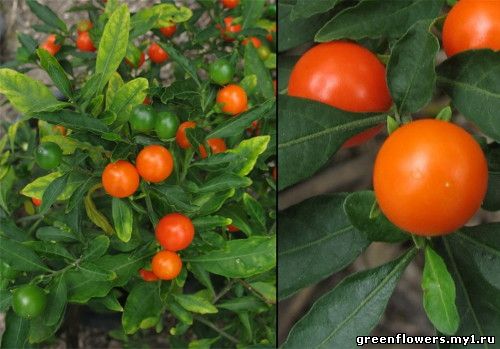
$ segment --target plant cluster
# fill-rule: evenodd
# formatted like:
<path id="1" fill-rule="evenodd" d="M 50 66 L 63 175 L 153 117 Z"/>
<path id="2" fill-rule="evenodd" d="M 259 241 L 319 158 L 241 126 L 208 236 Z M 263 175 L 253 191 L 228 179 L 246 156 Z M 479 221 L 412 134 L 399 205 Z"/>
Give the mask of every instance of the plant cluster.
<path id="1" fill-rule="evenodd" d="M 438 335 L 481 336 L 498 335 L 500 326 L 500 222 L 465 226 L 480 208 L 490 211 L 500 211 L 500 119 L 498 113 L 500 84 L 500 1 L 441 1 L 324 1 L 284 0 L 279 3 L 279 106 L 278 153 L 280 173 L 278 189 L 283 190 L 314 175 L 339 150 L 363 144 L 380 132 L 385 124 L 389 135 L 383 143 L 374 162 L 372 190 L 330 194 L 311 198 L 279 213 L 278 278 L 278 299 L 284 299 L 348 266 L 373 242 L 400 243 L 406 250 L 399 258 L 377 267 L 350 275 L 315 302 L 310 311 L 297 322 L 288 335 L 284 348 L 356 348 L 356 336 L 368 336 L 380 320 L 399 279 L 410 262 L 422 251 L 425 261 L 422 277 L 423 307 Z M 451 121 L 454 111 L 460 112 L 476 132 L 475 136 Z M 496 348 L 500 346 L 483 338 L 477 347 Z M 434 343 L 441 348 L 459 348 L 462 344 Z M 302 54 L 297 56 L 299 46 L 315 42 Z M 447 57 L 437 64 L 441 45 Z"/>
<path id="2" fill-rule="evenodd" d="M 80 24 L 69 26 L 54 11 L 34 0 L 26 2 L 40 21 L 31 27 L 47 36 L 40 44 L 31 35 L 18 33 L 19 45 L 15 59 L 0 66 L 0 92 L 21 116 L 13 122 L 2 121 L 0 144 L 0 311 L 6 312 L 6 329 L 1 341 L 2 348 L 19 348 L 50 341 L 74 325 L 65 319 L 83 306 L 98 314 L 119 314 L 122 324 L 108 334 L 130 348 L 144 347 L 158 332 L 173 347 L 273 347 L 275 342 L 275 271 L 276 257 L 275 210 L 275 103 L 275 7 L 264 0 L 201 0 L 178 7 L 169 0 L 132 12 L 120 0 L 91 0 L 68 10 L 82 15 Z M 51 81 L 47 85 L 25 74 L 34 69 L 44 69 Z"/>

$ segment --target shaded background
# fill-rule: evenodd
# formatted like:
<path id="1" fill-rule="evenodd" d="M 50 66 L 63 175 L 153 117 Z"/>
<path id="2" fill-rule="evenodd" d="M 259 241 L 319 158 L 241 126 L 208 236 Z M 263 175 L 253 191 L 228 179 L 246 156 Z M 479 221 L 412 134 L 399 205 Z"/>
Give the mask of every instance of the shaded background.
<path id="1" fill-rule="evenodd" d="M 278 193 L 278 207 L 280 211 L 316 195 L 339 192 L 349 192 L 372 189 L 372 174 L 375 157 L 387 135 L 385 129 L 377 137 L 356 148 L 343 149 L 337 152 L 326 166 L 311 178 L 305 181 Z M 421 276 L 424 263 L 424 255 L 420 254 L 407 268 L 399 282 L 377 327 L 372 331 L 371 335 L 384 336 L 391 336 L 401 333 L 414 336 L 435 335 L 435 330 L 427 318 L 422 302 Z M 332 289 L 345 277 L 355 272 L 373 268 L 393 260 L 414 243 L 410 240 L 404 243 L 394 244 L 376 242 L 371 244 L 350 266 L 338 273 L 334 274 L 317 284 L 306 288 L 278 304 L 278 342 L 280 346 L 285 341 L 291 328 L 300 318 L 304 316 L 317 299 Z M 431 104 L 413 117 L 434 116 L 445 106 L 449 104 L 449 97 L 436 95 Z M 500 212 L 493 213 L 481 209 L 466 225 L 473 225 L 493 221 L 500 221 Z M 387 345 L 365 345 L 364 348 L 391 348 L 436 349 L 435 345 Z M 478 132 L 463 116 L 454 114 L 453 121 L 459 124 L 473 134 Z M 309 44 L 286 53 L 290 55 L 300 55 L 310 47 Z M 443 51 L 438 54 L 438 63 L 446 59 Z"/>

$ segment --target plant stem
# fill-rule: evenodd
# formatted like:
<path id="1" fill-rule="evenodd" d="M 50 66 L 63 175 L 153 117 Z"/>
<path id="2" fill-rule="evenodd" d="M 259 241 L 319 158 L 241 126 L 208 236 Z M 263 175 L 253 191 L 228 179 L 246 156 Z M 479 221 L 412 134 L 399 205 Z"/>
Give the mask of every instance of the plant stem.
<path id="1" fill-rule="evenodd" d="M 214 303 L 215 303 L 221 298 L 228 292 L 230 291 L 233 285 L 233 282 L 231 281 L 229 281 L 227 285 L 214 297 L 213 302 Z"/>
<path id="2" fill-rule="evenodd" d="M 200 316 L 196 315 L 194 315 L 194 319 L 204 324 L 228 339 L 235 344 L 239 344 L 239 340 L 229 334 L 223 330 L 217 327 L 216 325 Z"/>

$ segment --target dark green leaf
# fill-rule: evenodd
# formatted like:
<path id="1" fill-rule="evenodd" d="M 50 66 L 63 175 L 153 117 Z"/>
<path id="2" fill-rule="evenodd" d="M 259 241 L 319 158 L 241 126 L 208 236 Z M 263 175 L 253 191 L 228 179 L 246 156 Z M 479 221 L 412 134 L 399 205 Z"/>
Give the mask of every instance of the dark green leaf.
<path id="1" fill-rule="evenodd" d="M 278 298 L 280 299 L 288 297 L 302 288 L 319 281 L 347 266 L 368 246 L 369 242 L 364 235 L 356 230 L 350 223 L 343 210 L 343 204 L 346 194 L 337 194 L 326 196 L 320 196 L 310 199 L 283 211 L 278 216 L 279 223 L 278 228 L 280 239 L 278 246 Z"/>
<path id="2" fill-rule="evenodd" d="M 280 174 L 278 184 L 280 190 L 309 177 L 323 166 L 348 138 L 368 128 L 385 122 L 387 116 L 362 113 L 353 113 L 340 110 L 319 102 L 279 95 L 278 122 L 278 153 Z"/>
<path id="3" fill-rule="evenodd" d="M 243 18 L 242 24 L 242 28 L 245 29 L 254 26 L 256 22 L 260 19 L 264 11 L 264 7 L 266 3 L 266 0 L 243 0 L 241 5 Z"/>
<path id="4" fill-rule="evenodd" d="M 278 8 L 279 13 L 278 24 L 278 51 L 281 52 L 295 47 L 307 42 L 312 42 L 316 33 L 331 17 L 331 13 L 329 12 L 316 15 L 309 18 L 301 18 L 294 20 L 290 19 L 290 15 L 295 6 L 282 1 L 278 1 Z"/>
<path id="5" fill-rule="evenodd" d="M 500 107 L 500 80 L 496 78 L 500 69 L 500 52 L 494 52 L 490 50 L 470 50 L 453 56 L 445 61 L 437 67 L 438 81 L 438 85 L 443 88 L 451 98 L 454 106 L 468 119 L 476 125 L 482 132 L 500 142 L 500 125 L 497 111 Z"/>
<path id="6" fill-rule="evenodd" d="M 125 333 L 132 334 L 136 332 L 140 329 L 146 329 L 155 326 L 160 319 L 162 308 L 162 302 L 160 298 L 159 288 L 157 283 L 141 282 L 135 285 L 128 296 L 124 307 L 124 311 L 122 317 L 122 323 Z"/>
<path id="7" fill-rule="evenodd" d="M 427 104 L 431 99 L 434 93 L 436 80 L 435 65 L 436 55 L 439 49 L 439 44 L 438 39 L 430 32 L 433 20 L 424 20 L 414 24 L 404 36 L 397 41 L 392 50 L 387 67 L 387 75 L 388 85 L 393 99 L 401 115 L 415 112 Z"/>
<path id="8" fill-rule="evenodd" d="M 33 13 L 47 25 L 54 28 L 58 29 L 64 32 L 67 32 L 67 28 L 65 22 L 63 21 L 47 6 L 39 4 L 36 0 L 27 0 L 27 3 Z"/>
<path id="9" fill-rule="evenodd" d="M 356 348 L 356 337 L 369 335 L 372 329 L 376 326 L 399 279 L 406 267 L 416 254 L 416 250 L 412 249 L 401 257 L 377 268 L 357 273 L 346 278 L 332 290 L 316 301 L 309 312 L 293 327 L 283 348 Z"/>
<path id="10" fill-rule="evenodd" d="M 315 41 L 324 42 L 340 39 L 385 38 L 396 38 L 401 36 L 415 23 L 420 20 L 433 19 L 437 18 L 440 14 L 444 1 L 442 0 L 409 0 L 391 1 L 363 0 L 353 7 L 347 8 L 334 17 L 319 30 L 315 37 Z"/>
<path id="11" fill-rule="evenodd" d="M 293 68 L 301 56 L 296 56 L 280 55 L 278 58 L 278 77 L 279 75 L 277 90 L 278 88 L 278 93 L 282 93 L 284 91 L 288 88 L 288 84 L 291 72 L 292 72 Z"/>
<path id="12" fill-rule="evenodd" d="M 179 64 L 192 79 L 196 82 L 198 86 L 200 86 L 200 82 L 195 68 L 189 60 L 183 55 L 178 52 L 173 46 L 161 43 L 159 43 L 162 48 L 167 52 L 171 59 Z"/>
<path id="13" fill-rule="evenodd" d="M 42 203 L 40 207 L 40 214 L 45 214 L 52 205 L 63 191 L 64 191 L 68 181 L 69 175 L 70 174 L 66 174 L 53 180 L 48 186 L 45 190 L 42 199 Z"/>
<path id="14" fill-rule="evenodd" d="M 290 16 L 291 20 L 295 20 L 299 18 L 308 18 L 314 15 L 318 14 L 322 14 L 329 11 L 329 10 L 333 9 L 340 0 L 321 0 L 317 1 L 303 0 L 297 0 L 296 4 L 293 8 L 292 12 Z"/>
<path id="15" fill-rule="evenodd" d="M 61 276 L 59 276 L 54 278 L 50 285 L 49 290 L 47 301 L 46 310 L 44 315 L 44 319 L 47 325 L 50 326 L 56 325 L 60 321 L 66 307 L 67 297 L 67 287 L 64 278 Z"/>
<path id="16" fill-rule="evenodd" d="M 56 58 L 55 58 L 44 49 L 37 49 L 37 54 L 40 59 L 40 63 L 42 67 L 48 74 L 51 78 L 57 88 L 67 97 L 71 98 L 73 94 L 72 88 L 69 79 L 61 65 L 59 63 Z"/>
<path id="17" fill-rule="evenodd" d="M 409 235 L 389 222 L 382 212 L 380 212 L 374 217 L 370 217 L 370 213 L 374 204 L 376 206 L 375 194 L 371 191 L 359 191 L 351 194 L 347 197 L 344 203 L 344 209 L 352 225 L 361 232 L 365 233 L 370 241 L 397 242 L 406 241 L 409 237 Z"/>
<path id="18" fill-rule="evenodd" d="M 246 239 L 240 239 L 228 241 L 223 249 L 212 251 L 200 256 L 187 258 L 183 258 L 184 261 L 189 261 L 193 263 L 201 263 L 206 270 L 212 273 L 228 277 L 236 277 L 243 278 L 262 273 L 273 268 L 276 263 L 276 237 L 266 237 L 257 236 Z"/>
<path id="19" fill-rule="evenodd" d="M 22 318 L 17 315 L 11 310 L 6 314 L 5 323 L 5 331 L 2 336 L 1 343 L 1 348 L 8 349 L 15 349 L 26 348 L 28 343 L 28 336 L 30 325 L 30 320 Z"/>
<path id="20" fill-rule="evenodd" d="M 61 125 L 73 130 L 81 130 L 94 132 L 101 133 L 108 132 L 108 127 L 100 120 L 83 115 L 72 111 L 65 110 L 53 113 L 43 113 L 35 114 L 34 117 L 38 119 L 43 120 L 56 125 Z"/>
<path id="21" fill-rule="evenodd" d="M 174 294 L 173 296 L 176 302 L 180 305 L 185 309 L 191 312 L 203 314 L 208 314 L 217 313 L 218 311 L 216 307 L 204 298 L 197 294 L 189 294 L 191 295 L 185 294 Z"/>
<path id="22" fill-rule="evenodd" d="M 0 237 L 0 253 L 1 259 L 11 265 L 15 265 L 15 269 L 21 271 L 50 271 L 50 269 L 46 267 L 38 255 L 29 248 L 18 242 L 13 240 L 7 239 Z"/>
<path id="23" fill-rule="evenodd" d="M 260 95 L 266 100 L 274 97 L 274 87 L 269 70 L 265 67 L 264 63 L 260 58 L 255 47 L 252 45 L 245 45 L 244 64 L 244 76 L 255 75 L 257 78 L 257 87 L 256 94 Z"/>
<path id="24" fill-rule="evenodd" d="M 38 46 L 38 42 L 30 36 L 26 34 L 22 33 L 17 33 L 18 40 L 29 53 L 29 54 L 33 54 L 34 53 Z"/>
<path id="25" fill-rule="evenodd" d="M 36 232 L 36 237 L 41 240 L 48 241 L 73 242 L 79 241 L 71 232 L 70 232 L 59 229 L 51 226 L 39 228 Z"/>
<path id="26" fill-rule="evenodd" d="M 254 108 L 249 111 L 242 114 L 235 118 L 231 118 L 227 121 L 221 124 L 207 135 L 207 139 L 212 138 L 221 137 L 219 138 L 229 137 L 234 135 L 240 133 L 246 129 L 251 125 L 253 121 L 258 120 L 266 116 L 272 112 L 273 115 L 276 107 L 274 99 L 270 99 L 265 102 L 261 105 L 256 108 Z"/>
<path id="27" fill-rule="evenodd" d="M 103 235 L 97 235 L 94 239 L 90 241 L 88 246 L 85 250 L 82 256 L 82 259 L 91 260 L 98 258 L 104 255 L 108 249 L 110 244 L 110 240 L 107 236 Z"/>

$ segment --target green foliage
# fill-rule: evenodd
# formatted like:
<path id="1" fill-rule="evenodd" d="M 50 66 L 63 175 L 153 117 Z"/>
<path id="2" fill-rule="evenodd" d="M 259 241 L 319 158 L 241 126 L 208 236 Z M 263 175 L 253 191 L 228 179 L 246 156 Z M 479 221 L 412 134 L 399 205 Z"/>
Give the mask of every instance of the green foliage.
<path id="1" fill-rule="evenodd" d="M 442 22 L 449 9 L 443 0 L 359 1 L 326 1 L 284 0 L 279 2 L 278 87 L 278 144 L 279 190 L 285 190 L 313 176 L 331 161 L 335 154 L 349 152 L 342 145 L 353 136 L 376 125 L 385 124 L 385 137 L 416 117 L 433 117 L 450 123 L 457 111 L 466 118 L 468 130 L 488 136 L 477 138 L 488 160 L 488 190 L 481 208 L 497 213 L 500 208 L 500 124 L 498 116 L 499 104 L 499 52 L 486 49 L 473 49 L 445 58 L 440 50 Z M 485 223 L 474 226 L 466 226 L 444 237 L 427 238 L 411 235 L 397 227 L 381 212 L 373 192 L 368 187 L 352 193 L 338 193 L 312 197 L 278 213 L 280 242 L 278 246 L 278 299 L 285 299 L 347 267 L 372 242 L 407 244 L 411 236 L 415 247 L 401 258 L 377 268 L 350 275 L 314 303 L 307 314 L 295 324 L 282 347 L 287 348 L 315 347 L 354 348 L 356 336 L 368 336 L 379 321 L 397 282 L 406 265 L 420 252 L 425 258 L 422 283 L 424 309 L 437 334 L 463 336 L 495 335 L 500 325 L 500 297 L 498 223 Z M 394 105 L 383 113 L 353 113 L 307 99 L 286 96 L 291 73 L 302 53 L 315 44 L 335 40 L 349 40 L 367 48 L 386 66 L 386 82 Z M 366 147 L 350 151 L 354 156 Z M 457 348 L 461 345 L 452 344 L 445 347 Z M 456 1 L 445 1 L 450 7 Z"/>
<path id="2" fill-rule="evenodd" d="M 262 41 L 275 24 L 274 18 L 263 19 L 268 4 L 265 0 L 243 2 L 235 14 L 245 31 L 235 34 L 235 42 L 226 42 L 216 27 L 227 15 L 216 2 L 217 10 L 163 3 L 147 8 L 142 3 L 133 15 L 120 0 L 96 1 L 69 9 L 91 20 L 93 27 L 89 33 L 97 52 L 81 52 L 74 47 L 75 27 L 66 23 L 47 7 L 34 0 L 27 4 L 44 24 L 34 24 L 33 29 L 55 35 L 61 51 L 51 56 L 30 34 L 18 34 L 20 48 L 15 60 L 0 68 L 0 92 L 21 116 L 16 123 L 0 122 L 0 187 L 0 257 L 2 277 L 0 284 L 0 310 L 6 313 L 6 330 L 2 337 L 1 348 L 44 346 L 73 324 L 65 323 L 74 303 L 98 312 L 121 312 L 121 324 L 109 334 L 122 341 L 124 347 L 139 347 L 154 330 L 170 342 L 170 347 L 208 348 L 212 346 L 232 347 L 275 346 L 276 337 L 274 332 L 276 292 L 275 268 L 276 264 L 275 186 L 269 170 L 275 162 L 276 125 L 273 83 L 276 73 L 272 60 L 261 61 L 255 49 L 242 51 L 240 42 L 248 35 L 258 35 Z M 136 192 L 125 198 L 111 197 L 104 191 L 101 177 L 104 169 L 111 162 L 125 160 L 135 165 L 137 155 L 145 145 L 159 144 L 169 150 L 174 162 L 172 174 L 163 182 L 153 183 L 142 179 Z M 194 240 L 188 248 L 177 252 L 183 263 L 180 274 L 172 280 L 146 281 L 141 278 L 140 269 L 151 270 L 152 257 L 162 249 L 155 238 L 155 227 L 161 217 L 174 211 L 190 218 L 195 226 Z M 246 112 L 232 118 L 220 112 L 215 102 L 218 86 L 209 80 L 206 73 L 215 58 L 229 63 L 230 73 L 224 84 L 245 82 L 249 104 Z M 12 309 L 12 290 L 31 282 L 47 294 L 47 307 L 39 316 L 28 319 L 19 318 Z M 125 57 L 136 63 L 152 39 L 168 52 L 168 77 L 159 74 L 162 66 L 146 60 L 142 66 L 131 68 L 125 61 Z M 35 151 L 41 142 L 59 149 L 57 163 L 41 168 L 35 161 Z M 136 127 L 130 120 L 133 109 L 146 103 L 146 96 L 153 112 L 146 129 Z M 212 138 L 223 138 L 228 151 L 201 158 L 197 147 Z M 175 139 L 179 123 L 194 120 L 198 128 L 187 132 L 192 148 L 181 149 Z M 188 37 L 186 41 L 170 40 L 158 30 L 174 24 L 178 27 L 176 33 Z M 43 69 L 50 79 L 47 86 L 25 74 L 35 68 Z M 204 13 L 209 22 L 209 35 L 204 39 L 197 22 Z M 228 232 L 229 224 L 236 224 L 242 231 Z M 31 198 L 43 201 L 36 207 Z"/>

